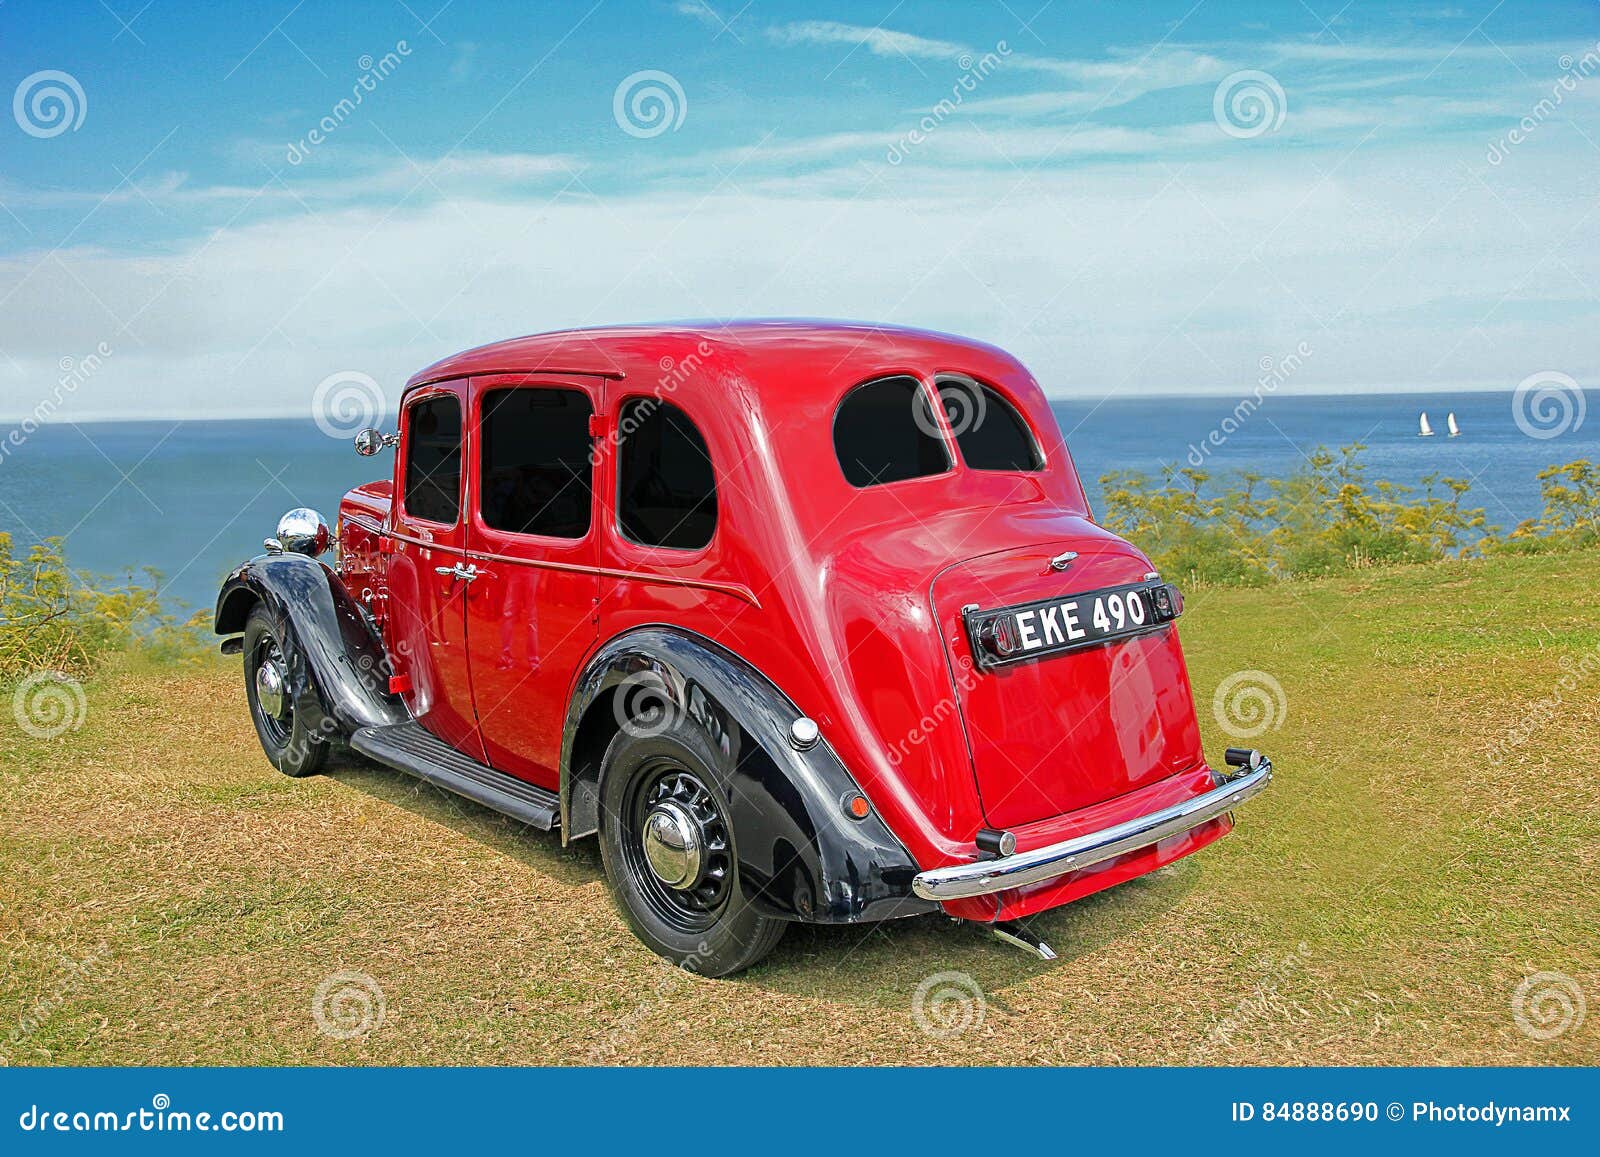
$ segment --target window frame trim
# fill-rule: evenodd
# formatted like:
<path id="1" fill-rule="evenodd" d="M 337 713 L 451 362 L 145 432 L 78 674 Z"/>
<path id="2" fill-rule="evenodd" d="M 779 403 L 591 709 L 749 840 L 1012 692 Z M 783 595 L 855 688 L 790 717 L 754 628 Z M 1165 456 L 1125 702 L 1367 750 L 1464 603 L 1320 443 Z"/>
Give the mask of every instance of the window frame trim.
<path id="1" fill-rule="evenodd" d="M 685 564 L 697 561 L 712 551 L 717 544 L 723 527 L 725 510 L 710 439 L 706 435 L 706 427 L 674 399 L 652 392 L 634 391 L 620 394 L 608 408 L 606 441 L 610 444 L 612 500 L 610 504 L 611 526 L 617 542 L 629 550 L 641 552 L 647 558 L 660 554 L 664 560 Z M 621 512 L 623 469 L 626 438 L 620 435 L 624 412 L 630 403 L 641 400 L 654 401 L 659 407 L 671 406 L 683 414 L 700 437 L 712 470 L 714 513 L 712 534 L 705 544 L 697 547 L 678 547 L 640 542 L 626 532 Z"/>

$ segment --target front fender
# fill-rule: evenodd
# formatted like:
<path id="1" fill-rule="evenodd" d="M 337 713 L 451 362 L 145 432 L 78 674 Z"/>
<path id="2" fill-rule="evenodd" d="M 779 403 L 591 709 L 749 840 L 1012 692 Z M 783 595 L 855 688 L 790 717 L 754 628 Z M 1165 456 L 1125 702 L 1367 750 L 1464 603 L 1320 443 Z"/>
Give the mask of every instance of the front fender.
<path id="1" fill-rule="evenodd" d="M 326 564 L 302 554 L 286 553 L 257 556 L 228 575 L 219 593 L 214 622 L 215 633 L 228 636 L 242 632 L 252 606 L 262 602 L 284 628 L 283 637 L 297 709 L 304 707 L 323 717 L 312 724 L 347 737 L 359 728 L 404 723 L 410 718 L 401 700 L 388 691 L 389 664 L 382 644 L 337 575 Z M 312 685 L 304 686 L 306 672 Z"/>
<path id="2" fill-rule="evenodd" d="M 741 885 L 748 900 L 766 914 L 789 920 L 829 923 L 872 921 L 938 909 L 910 891 L 917 864 L 874 811 L 859 821 L 848 816 L 843 803 L 860 788 L 825 740 L 802 752 L 789 742 L 789 727 L 803 713 L 754 666 L 708 639 L 679 629 L 653 625 L 616 637 L 598 650 L 581 675 L 569 707 L 563 734 L 561 791 L 562 827 L 567 840 L 598 830 L 599 766 L 574 765 L 575 743 L 592 707 L 609 719 L 613 713 L 597 701 L 627 681 L 647 677 L 655 694 L 664 694 L 683 717 L 705 729 L 713 744 L 730 756 L 727 767 L 710 770 L 727 780 L 719 785 L 729 804 Z M 612 733 L 621 721 L 608 721 Z"/>

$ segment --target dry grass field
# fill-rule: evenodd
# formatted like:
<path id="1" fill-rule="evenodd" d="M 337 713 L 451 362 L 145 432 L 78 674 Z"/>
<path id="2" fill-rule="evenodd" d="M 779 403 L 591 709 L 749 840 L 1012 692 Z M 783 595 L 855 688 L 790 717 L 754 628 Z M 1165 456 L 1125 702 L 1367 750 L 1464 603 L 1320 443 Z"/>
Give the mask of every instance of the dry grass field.
<path id="1" fill-rule="evenodd" d="M 1235 671 L 1267 672 L 1284 692 L 1266 731 L 1251 742 L 1274 755 L 1278 779 L 1225 841 L 1177 865 L 1035 921 L 1061 959 L 1046 965 L 937 916 L 876 928 L 794 929 L 770 960 L 734 980 L 704 981 L 669 968 L 637 943 L 610 906 L 593 841 L 571 848 L 399 775 L 345 757 L 324 777 L 292 781 L 265 763 L 246 716 L 237 658 L 181 667 L 125 661 L 89 684 L 82 728 L 47 741 L 27 736 L 0 710 L 0 1060 L 13 1064 L 669 1064 L 1600 1063 L 1600 571 L 1592 554 L 1397 569 L 1268 589 L 1193 593 L 1182 627 L 1210 753 L 1230 742 L 1213 713 L 1213 691 Z M 312 1012 L 319 983 L 343 970 L 369 975 L 383 994 L 365 1032 L 345 1039 L 320 1030 Z M 935 973 L 964 973 L 982 997 L 936 1005 L 931 1034 L 913 1011 L 919 985 Z M 1547 1041 L 1573 989 L 1589 997 L 1588 1018 Z M 1520 1028 L 1512 1004 L 1523 978 L 1543 971 L 1566 977 L 1529 995 Z M 358 1005 L 333 999 L 324 1006 L 335 1026 L 357 1021 Z"/>

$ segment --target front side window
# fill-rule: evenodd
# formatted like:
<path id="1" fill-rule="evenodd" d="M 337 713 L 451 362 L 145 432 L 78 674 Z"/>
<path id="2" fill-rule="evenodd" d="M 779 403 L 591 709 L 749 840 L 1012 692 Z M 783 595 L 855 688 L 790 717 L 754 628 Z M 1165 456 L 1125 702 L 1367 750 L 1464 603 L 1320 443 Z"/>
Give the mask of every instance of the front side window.
<path id="1" fill-rule="evenodd" d="M 413 517 L 452 526 L 458 521 L 460 507 L 461 407 L 457 396 L 445 394 L 422 401 L 410 407 L 406 441 L 406 459 L 404 475 L 404 507 Z"/>
<path id="2" fill-rule="evenodd" d="M 592 496 L 589 419 L 593 411 L 588 395 L 572 389 L 516 387 L 486 391 L 482 402 L 479 500 L 482 519 L 489 528 L 513 533 L 577 539 L 587 534 L 591 522 Z"/>
<path id="3" fill-rule="evenodd" d="M 950 375 L 937 378 L 938 394 L 966 465 L 971 469 L 997 471 L 1037 471 L 1043 467 L 1043 459 L 1031 431 L 1021 413 L 995 389 L 965 376 Z"/>
<path id="4" fill-rule="evenodd" d="M 906 375 L 865 383 L 848 394 L 840 404 L 835 417 L 833 433 L 836 456 L 848 482 L 858 488 L 944 473 L 953 465 L 919 380 Z"/>
<path id="5" fill-rule="evenodd" d="M 618 519 L 623 536 L 642 545 L 683 549 L 700 549 L 711 542 L 717 519 L 715 476 L 708 448 L 699 430 L 682 410 L 668 402 L 652 398 L 634 398 L 623 404 L 618 414 Z"/>

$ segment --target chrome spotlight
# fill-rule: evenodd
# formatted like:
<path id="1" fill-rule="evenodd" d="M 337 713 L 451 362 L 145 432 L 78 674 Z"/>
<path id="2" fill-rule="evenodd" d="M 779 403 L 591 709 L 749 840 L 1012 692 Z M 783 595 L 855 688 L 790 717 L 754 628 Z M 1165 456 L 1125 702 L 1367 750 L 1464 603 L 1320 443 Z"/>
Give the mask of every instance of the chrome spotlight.
<path id="1" fill-rule="evenodd" d="M 326 552 L 331 544 L 332 536 L 329 526 L 316 510 L 306 507 L 291 509 L 281 517 L 277 525 L 275 540 L 285 551 L 303 554 L 315 558 Z"/>

